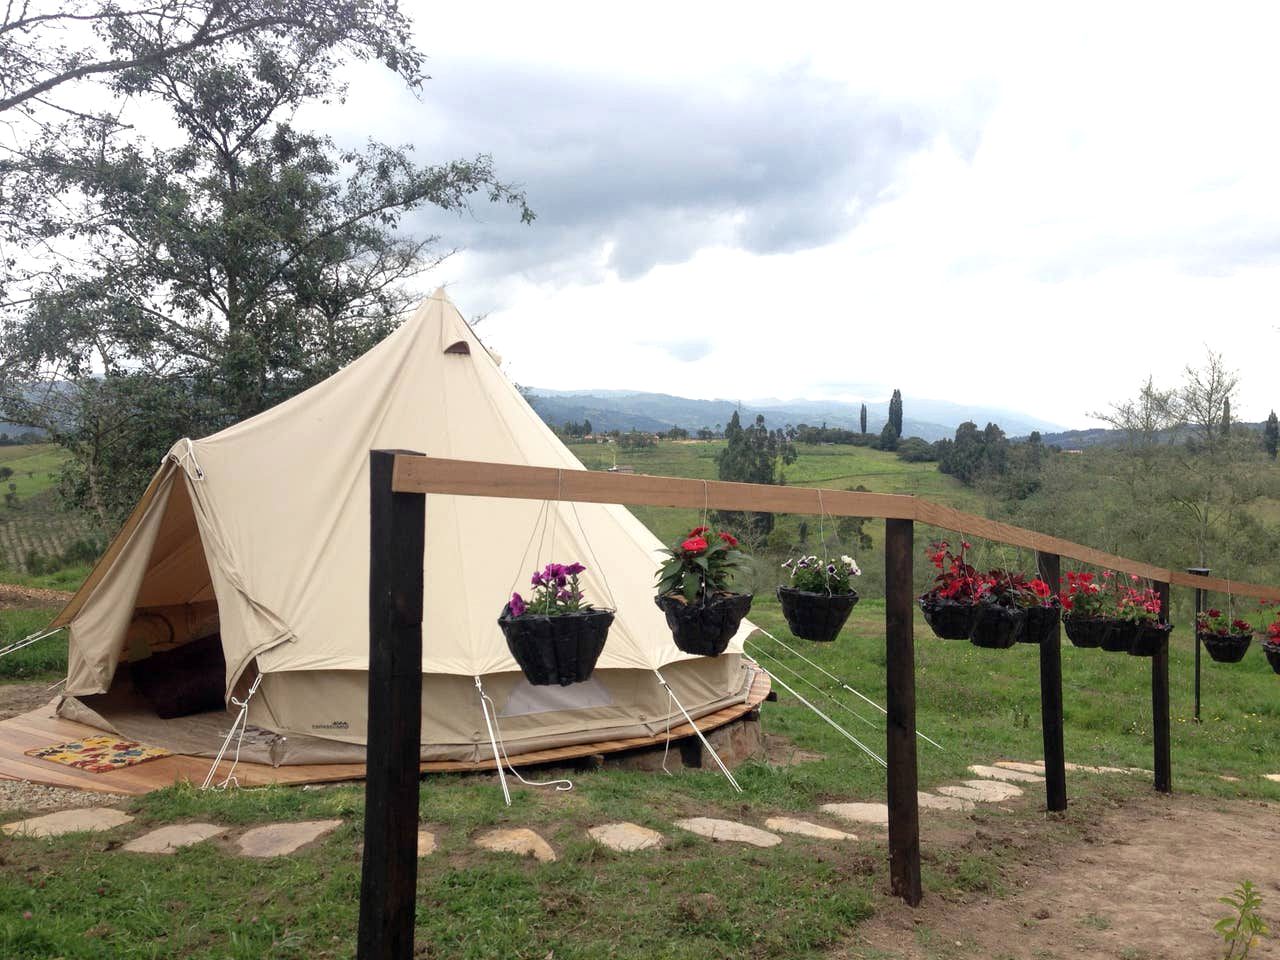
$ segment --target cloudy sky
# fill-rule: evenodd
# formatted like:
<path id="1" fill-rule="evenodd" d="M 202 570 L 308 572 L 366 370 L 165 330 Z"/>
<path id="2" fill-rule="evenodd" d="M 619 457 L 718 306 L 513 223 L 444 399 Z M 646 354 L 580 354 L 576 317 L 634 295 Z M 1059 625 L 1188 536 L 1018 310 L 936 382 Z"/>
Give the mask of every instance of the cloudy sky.
<path id="1" fill-rule="evenodd" d="M 372 68 L 352 72 L 349 104 L 325 118 L 336 138 L 411 142 L 424 161 L 490 151 L 503 177 L 523 185 L 539 218 L 523 227 L 508 210 L 477 205 L 471 217 L 422 222 L 462 248 L 437 274 L 466 316 L 487 314 L 479 329 L 519 382 L 557 388 L 622 387 L 704 397 L 882 399 L 895 385 L 910 395 L 1005 406 L 1069 425 L 1086 425 L 1089 412 L 1132 394 L 1148 375 L 1171 385 L 1211 347 L 1242 375 L 1237 415 L 1259 420 L 1279 404 L 1280 150 L 1276 24 L 1266 7 L 1098 5 L 992 7 L 899 5 L 685 4 L 434 5 L 418 26 L 433 78 L 419 101 Z"/>

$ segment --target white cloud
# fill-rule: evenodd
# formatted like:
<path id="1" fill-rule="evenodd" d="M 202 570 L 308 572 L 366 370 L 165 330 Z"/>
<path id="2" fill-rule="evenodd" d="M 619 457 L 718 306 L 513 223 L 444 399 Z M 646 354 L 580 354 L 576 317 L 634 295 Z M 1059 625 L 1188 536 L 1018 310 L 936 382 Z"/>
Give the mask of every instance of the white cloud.
<path id="1" fill-rule="evenodd" d="M 869 383 L 900 386 L 905 393 L 1021 408 L 1048 419 L 1083 424 L 1088 412 L 1131 394 L 1148 374 L 1170 383 L 1210 345 L 1243 374 L 1238 415 L 1260 420 L 1280 399 L 1271 392 L 1280 254 L 1280 130 L 1271 120 L 1280 67 L 1272 49 L 1277 15 L 1270 6 L 1107 5 L 1062 7 L 941 5 L 684 5 L 593 5 L 434 8 L 419 24 L 435 79 L 415 106 L 363 70 L 340 129 L 420 142 L 423 158 L 442 159 L 460 150 L 493 149 L 501 172 L 529 184 L 531 205 L 547 215 L 528 229 L 481 209 L 482 227 L 461 229 L 471 249 L 441 268 L 464 312 L 491 311 L 482 332 L 506 358 L 516 379 L 553 387 L 625 386 L 708 397 L 835 396 Z M 896 117 L 905 135 L 885 137 L 883 124 Z"/>

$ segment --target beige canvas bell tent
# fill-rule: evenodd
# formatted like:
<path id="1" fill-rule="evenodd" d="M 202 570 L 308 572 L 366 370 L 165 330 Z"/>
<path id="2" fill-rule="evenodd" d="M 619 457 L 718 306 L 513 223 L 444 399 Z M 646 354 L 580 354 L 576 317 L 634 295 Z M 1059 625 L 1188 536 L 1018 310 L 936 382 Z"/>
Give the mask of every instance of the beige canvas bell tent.
<path id="1" fill-rule="evenodd" d="M 583 469 L 508 380 L 441 290 L 387 339 L 334 376 L 273 409 L 202 440 L 182 440 L 173 447 L 124 527 L 55 624 L 69 627 L 69 667 L 61 715 L 194 755 L 213 755 L 222 744 L 231 716 L 224 708 L 162 721 L 132 683 L 152 659 L 162 690 L 179 690 L 193 678 L 164 675 L 162 664 L 182 662 L 172 654 L 197 643 L 220 643 L 222 703 L 240 702 L 260 677 L 250 703 L 243 759 L 279 764 L 352 761 L 362 759 L 367 706 L 369 517 L 368 451 L 377 448 L 411 449 L 442 457 Z M 491 697 L 508 753 L 658 734 L 682 719 L 655 670 L 694 718 L 746 700 L 754 669 L 741 654 L 746 622 L 724 656 L 693 658 L 678 651 L 652 598 L 660 543 L 625 508 L 430 495 L 426 513 L 422 743 L 423 760 L 489 760 L 493 754 L 478 687 Z M 616 606 L 617 616 L 593 678 L 569 687 L 531 687 L 511 658 L 495 619 L 508 595 L 527 584 L 530 572 L 551 560 L 584 562 L 587 596 L 598 605 Z"/>

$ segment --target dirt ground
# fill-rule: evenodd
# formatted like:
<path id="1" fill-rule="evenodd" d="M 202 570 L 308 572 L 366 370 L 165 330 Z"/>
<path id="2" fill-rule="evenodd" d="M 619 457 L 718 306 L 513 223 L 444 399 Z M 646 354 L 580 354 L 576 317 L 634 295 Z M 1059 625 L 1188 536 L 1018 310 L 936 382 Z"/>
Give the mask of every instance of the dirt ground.
<path id="1" fill-rule="evenodd" d="M 2 682 L 0 686 L 0 720 L 33 710 L 48 703 L 57 695 L 57 691 L 49 689 L 49 682 L 33 683 L 12 683 Z"/>
<path id="2" fill-rule="evenodd" d="M 72 594 L 62 591 L 39 588 L 33 588 L 0 583 L 0 610 L 13 609 L 55 608 L 66 604 L 71 599 Z"/>
<path id="3" fill-rule="evenodd" d="M 1251 879 L 1263 895 L 1262 915 L 1275 934 L 1280 934 L 1280 807 L 1257 802 L 1150 796 L 1126 802 L 1088 824 L 1080 838 L 1054 846 L 1037 842 L 1032 824 L 994 826 L 989 833 L 980 830 L 969 842 L 1006 847 L 1013 862 L 1014 891 L 1008 896 L 951 904 L 929 895 L 917 910 L 894 906 L 860 929 L 858 939 L 831 956 L 842 959 L 927 960 L 970 958 L 1025 960 L 1181 960 L 1222 957 L 1223 945 L 1211 926 L 1230 910 L 1216 901 L 1244 879 Z M 1257 942 L 1249 956 L 1255 960 L 1280 957 L 1280 938 Z"/>

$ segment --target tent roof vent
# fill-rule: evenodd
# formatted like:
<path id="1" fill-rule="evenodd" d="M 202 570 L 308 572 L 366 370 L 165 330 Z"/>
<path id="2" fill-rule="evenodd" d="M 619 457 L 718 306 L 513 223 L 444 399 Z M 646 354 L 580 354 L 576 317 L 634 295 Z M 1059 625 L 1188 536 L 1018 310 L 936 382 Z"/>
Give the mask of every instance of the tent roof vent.
<path id="1" fill-rule="evenodd" d="M 445 354 L 451 354 L 470 355 L 470 347 L 468 342 L 464 340 L 459 340 L 448 346 L 444 351 Z"/>

